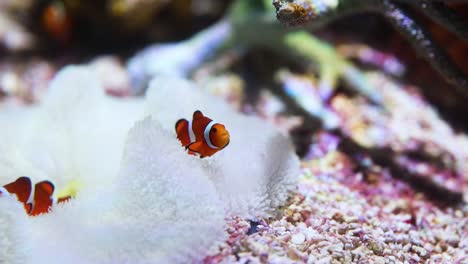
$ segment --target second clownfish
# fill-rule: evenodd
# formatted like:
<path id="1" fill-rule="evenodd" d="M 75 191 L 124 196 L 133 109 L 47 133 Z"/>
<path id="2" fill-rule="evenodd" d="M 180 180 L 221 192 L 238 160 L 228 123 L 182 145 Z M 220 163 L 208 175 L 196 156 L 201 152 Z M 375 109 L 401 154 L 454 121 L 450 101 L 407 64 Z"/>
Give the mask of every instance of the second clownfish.
<path id="1" fill-rule="evenodd" d="M 230 140 L 230 136 L 224 125 L 218 123 L 203 115 L 201 111 L 198 110 L 193 113 L 193 120 L 189 121 L 185 119 L 181 119 L 177 121 L 175 126 L 177 137 L 181 142 L 182 146 L 189 150 L 189 154 L 196 154 L 200 155 L 200 158 L 211 156 L 228 145 Z"/>
<path id="2" fill-rule="evenodd" d="M 42 181 L 34 185 L 34 190 L 30 178 L 26 177 L 20 177 L 15 181 L 5 185 L 2 188 L 0 185 L 0 197 L 3 195 L 16 195 L 17 199 L 22 203 L 28 215 L 35 216 L 43 213 L 47 213 L 53 204 L 58 203 L 65 202 L 72 197 L 67 197 L 56 199 L 53 195 L 55 187 L 52 182 L 48 181 Z"/>

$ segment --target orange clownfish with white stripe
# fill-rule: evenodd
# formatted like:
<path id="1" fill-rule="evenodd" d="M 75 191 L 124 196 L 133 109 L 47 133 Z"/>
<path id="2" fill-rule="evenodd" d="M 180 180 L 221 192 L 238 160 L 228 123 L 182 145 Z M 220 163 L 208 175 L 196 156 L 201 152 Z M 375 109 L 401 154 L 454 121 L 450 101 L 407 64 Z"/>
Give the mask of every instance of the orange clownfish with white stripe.
<path id="1" fill-rule="evenodd" d="M 185 119 L 181 119 L 177 121 L 175 126 L 177 137 L 181 142 L 182 146 L 189 150 L 189 154 L 197 154 L 202 158 L 213 155 L 220 150 L 226 147 L 230 141 L 230 136 L 224 125 L 218 123 L 203 115 L 201 111 L 198 110 L 193 113 L 193 120 L 189 121 Z"/>
<path id="2" fill-rule="evenodd" d="M 0 197 L 3 196 L 16 195 L 17 198 L 23 205 L 27 214 L 33 216 L 35 216 L 43 213 L 47 213 L 53 204 L 64 202 L 72 198 L 69 196 L 57 199 L 53 195 L 55 187 L 52 182 L 48 181 L 42 181 L 34 185 L 34 190 L 30 178 L 26 177 L 20 177 L 15 181 L 5 185 L 2 188 L 0 185 Z"/>

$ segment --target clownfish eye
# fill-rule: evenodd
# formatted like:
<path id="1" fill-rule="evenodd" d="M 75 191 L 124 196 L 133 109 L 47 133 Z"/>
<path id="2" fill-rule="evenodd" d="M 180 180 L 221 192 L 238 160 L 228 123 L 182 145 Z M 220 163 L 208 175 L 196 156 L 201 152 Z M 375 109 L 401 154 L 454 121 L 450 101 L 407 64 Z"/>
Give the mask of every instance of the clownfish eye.
<path id="1" fill-rule="evenodd" d="M 217 130 L 216 128 L 212 128 L 211 130 L 214 134 L 215 132 L 216 134 Z"/>

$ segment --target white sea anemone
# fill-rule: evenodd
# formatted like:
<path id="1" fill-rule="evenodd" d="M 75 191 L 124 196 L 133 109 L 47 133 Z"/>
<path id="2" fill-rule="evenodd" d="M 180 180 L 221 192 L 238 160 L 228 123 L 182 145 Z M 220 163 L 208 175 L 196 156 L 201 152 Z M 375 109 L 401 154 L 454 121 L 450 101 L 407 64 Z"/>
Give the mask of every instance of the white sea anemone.
<path id="1" fill-rule="evenodd" d="M 27 216 L 19 203 L 10 197 L 0 197 L 0 263 L 166 263 L 198 261 L 215 242 L 224 239 L 224 218 L 231 215 L 250 217 L 270 215 L 285 200 L 299 173 L 298 159 L 293 152 L 289 141 L 272 127 L 257 119 L 236 113 L 220 100 L 204 93 L 191 82 L 175 78 L 160 78 L 152 82 L 147 99 L 124 101 L 111 99 L 105 96 L 97 78 L 85 67 L 73 66 L 62 70 L 52 83 L 49 94 L 41 106 L 27 110 L 16 109 L 0 115 L 0 123 L 9 129 L 0 130 L 0 137 L 5 140 L 0 143 L 0 184 L 4 184 L 26 174 L 34 180 L 51 179 L 59 189 L 73 181 L 81 181 L 82 187 L 71 202 L 55 206 L 50 213 L 34 217 Z M 178 118 L 189 118 L 197 108 L 208 116 L 226 125 L 231 135 L 230 145 L 212 157 L 201 159 L 187 154 L 175 136 L 174 125 Z"/>
<path id="2" fill-rule="evenodd" d="M 286 199 L 287 193 L 295 184 L 296 176 L 300 174 L 298 157 L 293 153 L 289 140 L 281 135 L 274 127 L 255 117 L 248 117 L 233 111 L 229 105 L 211 95 L 204 93 L 192 82 L 181 79 L 169 77 L 165 78 L 161 77 L 156 79 L 151 83 L 147 96 L 147 112 L 167 131 L 175 135 L 174 128 L 174 121 L 183 118 L 192 118 L 194 110 L 201 110 L 204 114 L 212 119 L 225 125 L 231 136 L 229 146 L 210 158 L 200 160 L 206 173 L 215 185 L 223 200 L 229 213 L 246 217 L 261 216 L 266 216 Z"/>

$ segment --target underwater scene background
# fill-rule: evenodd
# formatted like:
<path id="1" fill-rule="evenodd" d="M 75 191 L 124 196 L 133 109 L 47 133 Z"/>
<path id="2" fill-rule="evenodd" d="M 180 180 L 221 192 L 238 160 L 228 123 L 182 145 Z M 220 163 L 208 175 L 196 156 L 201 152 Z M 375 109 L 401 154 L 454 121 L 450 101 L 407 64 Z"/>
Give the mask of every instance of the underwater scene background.
<path id="1" fill-rule="evenodd" d="M 0 9 L 0 263 L 468 263 L 468 103 L 468 6 L 466 1 L 338 0 L 105 0 L 101 1 L 47 0 L 3 0 Z"/>

